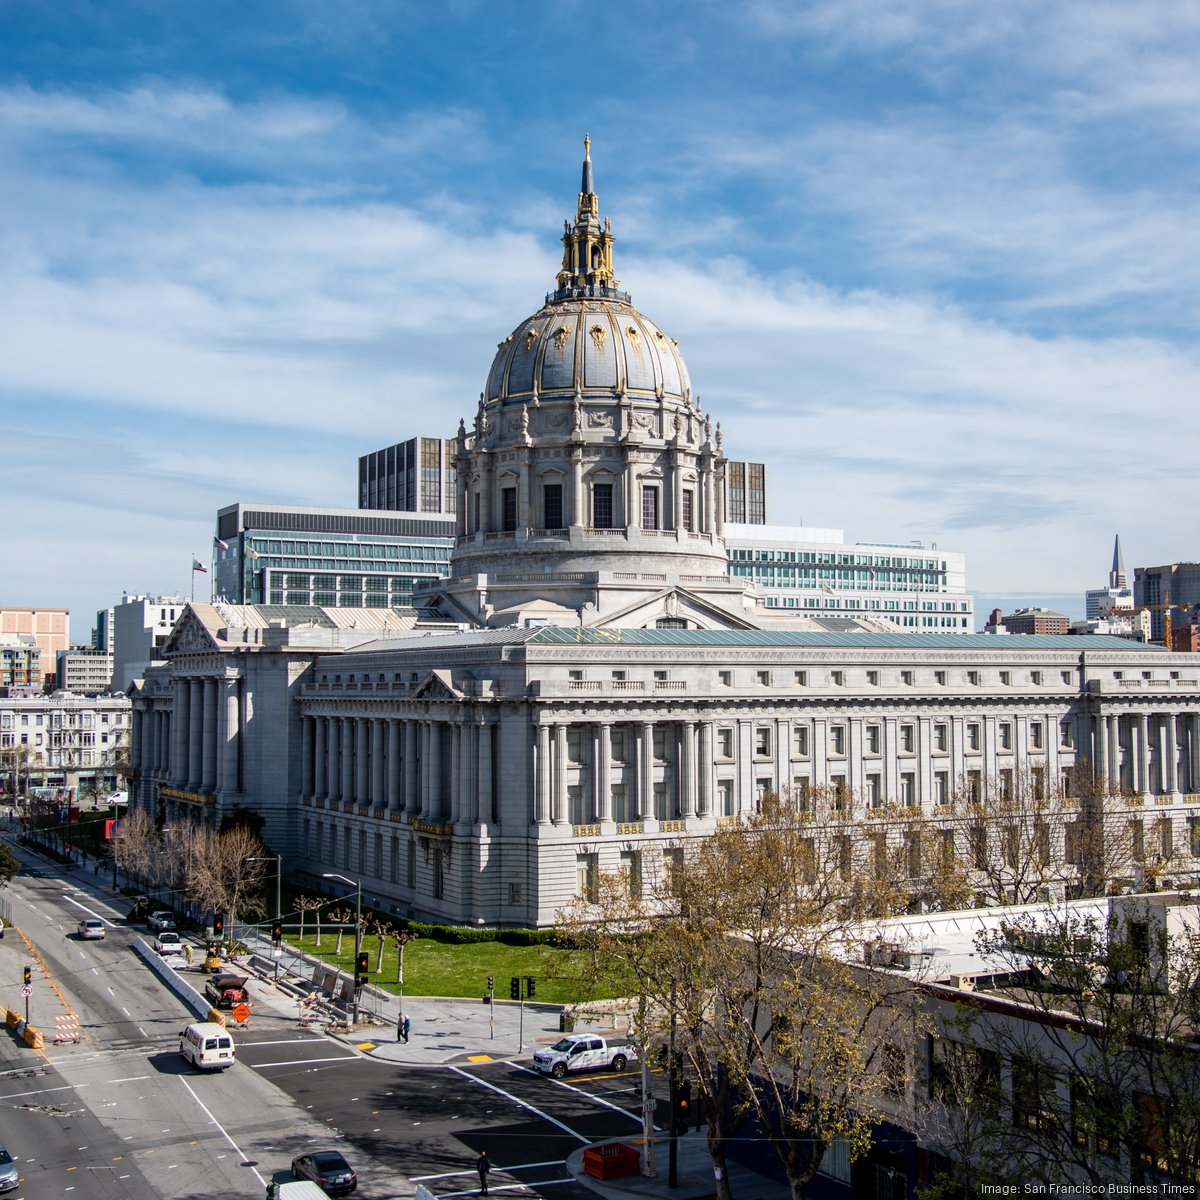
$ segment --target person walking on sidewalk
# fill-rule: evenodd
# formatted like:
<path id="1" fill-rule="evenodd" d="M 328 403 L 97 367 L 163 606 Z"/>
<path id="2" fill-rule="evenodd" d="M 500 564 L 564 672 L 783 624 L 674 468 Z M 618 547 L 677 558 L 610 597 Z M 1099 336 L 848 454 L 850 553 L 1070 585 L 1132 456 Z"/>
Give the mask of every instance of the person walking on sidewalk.
<path id="1" fill-rule="evenodd" d="M 411 1027 L 411 1023 L 409 1017 L 403 1013 L 398 1016 L 397 1032 L 398 1034 L 398 1040 L 402 1040 L 404 1044 L 408 1044 Z"/>
<path id="2" fill-rule="evenodd" d="M 491 1169 L 491 1165 L 486 1150 L 480 1152 L 476 1165 L 480 1180 L 480 1195 L 488 1195 L 488 1175 Z"/>

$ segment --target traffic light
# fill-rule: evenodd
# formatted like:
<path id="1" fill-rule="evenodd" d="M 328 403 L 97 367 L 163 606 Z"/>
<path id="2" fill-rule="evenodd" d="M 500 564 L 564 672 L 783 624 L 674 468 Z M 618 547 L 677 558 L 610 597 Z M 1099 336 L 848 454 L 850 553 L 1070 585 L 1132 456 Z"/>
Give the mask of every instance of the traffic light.
<path id="1" fill-rule="evenodd" d="M 272 940 L 277 947 L 282 943 L 282 921 L 277 919 L 273 922 L 272 929 Z"/>
<path id="2" fill-rule="evenodd" d="M 31 984 L 31 966 L 25 966 L 23 972 L 24 984 L 27 986 Z"/>
<path id="3" fill-rule="evenodd" d="M 533 999 L 536 994 L 536 984 L 535 977 L 529 976 L 526 980 L 527 985 L 526 994 L 528 999 Z"/>
<path id="4" fill-rule="evenodd" d="M 222 914 L 214 914 L 213 926 L 214 936 L 219 939 L 223 936 L 224 922 Z"/>
<path id="5" fill-rule="evenodd" d="M 355 969 L 356 971 L 356 984 L 359 985 L 365 984 L 369 978 L 369 952 L 365 951 L 360 951 L 356 957 Z"/>
<path id="6" fill-rule="evenodd" d="M 510 982 L 510 1000 L 521 1000 L 521 987 L 519 977 L 511 977 Z"/>
<path id="7" fill-rule="evenodd" d="M 690 1081 L 679 1081 L 676 1086 L 674 1110 L 674 1132 L 677 1137 L 686 1133 L 690 1127 L 691 1107 L 691 1096 L 692 1086 Z"/>
<path id="8" fill-rule="evenodd" d="M 489 975 L 487 979 L 487 990 L 489 995 L 494 993 L 494 975 Z"/>

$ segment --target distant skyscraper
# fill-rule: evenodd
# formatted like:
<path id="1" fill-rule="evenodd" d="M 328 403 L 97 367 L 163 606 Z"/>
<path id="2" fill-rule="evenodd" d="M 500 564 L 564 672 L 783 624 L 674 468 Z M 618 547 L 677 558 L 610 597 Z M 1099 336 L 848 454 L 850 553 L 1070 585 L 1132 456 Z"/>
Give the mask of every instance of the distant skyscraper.
<path id="1" fill-rule="evenodd" d="M 430 437 L 415 437 L 360 457 L 358 507 L 364 509 L 453 514 L 456 509 L 456 475 L 455 458 L 458 443 L 454 440 Z"/>
<path id="2" fill-rule="evenodd" d="M 767 525 L 766 493 L 766 464 L 729 460 L 726 465 L 725 508 L 726 522 L 736 524 Z"/>
<path id="3" fill-rule="evenodd" d="M 1085 618 L 1089 621 L 1098 620 L 1108 611 L 1133 609 L 1134 603 L 1134 594 L 1128 583 L 1128 577 L 1125 571 L 1119 537 L 1115 536 L 1112 564 L 1109 574 L 1107 588 L 1089 589 L 1085 594 Z"/>
<path id="4" fill-rule="evenodd" d="M 1173 609 L 1190 608 L 1200 604 L 1200 562 L 1175 562 L 1159 566 L 1135 568 L 1134 589 L 1134 602 L 1139 607 L 1146 607 L 1151 611 L 1153 640 L 1160 641 L 1164 636 L 1164 612 L 1168 603 Z"/>

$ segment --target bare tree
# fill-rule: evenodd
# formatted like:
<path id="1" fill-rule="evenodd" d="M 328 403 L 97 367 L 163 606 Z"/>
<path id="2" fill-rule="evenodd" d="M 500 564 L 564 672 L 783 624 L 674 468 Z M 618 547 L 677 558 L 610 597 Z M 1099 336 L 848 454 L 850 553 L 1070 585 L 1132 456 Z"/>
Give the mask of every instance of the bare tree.
<path id="1" fill-rule="evenodd" d="M 300 918 L 299 939 L 303 943 L 305 914 L 313 911 L 315 927 L 315 945 L 319 950 L 321 943 L 321 932 L 320 911 L 326 902 L 323 898 L 300 896 L 295 901 Z"/>
<path id="2" fill-rule="evenodd" d="M 404 956 L 405 946 L 410 942 L 420 937 L 419 933 L 406 926 L 392 928 L 387 935 L 397 949 L 397 985 L 402 988 L 404 983 Z"/>
<path id="3" fill-rule="evenodd" d="M 335 957 L 341 957 L 343 937 L 347 925 L 352 924 L 355 920 L 355 911 L 344 906 L 328 911 L 328 920 L 337 927 L 337 937 L 335 949 Z"/>
<path id="4" fill-rule="evenodd" d="M 836 789 L 826 792 L 764 797 L 758 812 L 680 848 L 657 873 L 601 875 L 592 898 L 584 897 L 559 918 L 570 938 L 591 948 L 599 964 L 625 978 L 645 1003 L 649 1027 L 641 1034 L 672 1045 L 696 1084 L 705 1117 L 719 1200 L 728 1200 L 727 1149 L 751 1112 L 782 1162 L 795 1200 L 803 1196 L 832 1140 L 845 1142 L 852 1157 L 864 1152 L 902 1067 L 918 1016 L 910 982 L 851 964 L 862 963 L 863 922 L 908 906 L 907 880 L 889 874 L 900 860 L 883 840 L 858 835 L 853 797 Z"/>
<path id="5" fill-rule="evenodd" d="M 196 826 L 189 836 L 185 862 L 187 890 L 192 897 L 213 912 L 228 913 L 231 935 L 238 916 L 253 917 L 265 912 L 262 891 L 268 865 L 264 858 L 266 847 L 253 831 L 244 826 L 234 826 L 219 832 L 206 826 Z"/>
<path id="6" fill-rule="evenodd" d="M 377 950 L 376 973 L 380 974 L 382 970 L 385 946 L 394 928 L 392 924 L 384 918 L 376 916 L 371 918 L 367 922 L 370 933 L 377 938 Z"/>
<path id="7" fill-rule="evenodd" d="M 161 853 L 160 839 L 152 817 L 144 809 L 130 808 L 120 824 L 117 836 L 113 841 L 112 852 L 119 866 L 130 876 L 146 882 L 157 872 L 152 871 L 152 863 Z"/>

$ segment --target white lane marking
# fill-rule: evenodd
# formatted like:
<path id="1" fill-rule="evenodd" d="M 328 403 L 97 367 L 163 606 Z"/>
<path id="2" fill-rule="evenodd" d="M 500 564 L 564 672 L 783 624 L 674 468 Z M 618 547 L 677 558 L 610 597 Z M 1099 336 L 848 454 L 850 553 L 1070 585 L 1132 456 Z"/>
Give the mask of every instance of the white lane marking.
<path id="1" fill-rule="evenodd" d="M 145 1030 L 141 1026 L 137 1026 L 139 1031 L 143 1037 L 148 1037 Z"/>
<path id="2" fill-rule="evenodd" d="M 489 1184 L 489 1193 L 504 1191 L 522 1191 L 535 1188 L 576 1182 L 574 1177 L 563 1178 L 516 1184 L 497 1186 Z M 462 1191 L 438 1193 L 439 1199 L 462 1196 L 478 1196 L 479 1192 L 477 1188 Z"/>
<path id="3" fill-rule="evenodd" d="M 243 1162 L 247 1161 L 247 1155 L 243 1153 L 237 1144 L 195 1092 L 185 1079 L 180 1079 L 181 1082 L 198 1105 L 209 1118 L 240 1157 Z M 266 1181 L 254 1165 L 250 1168 L 262 1187 L 266 1189 Z"/>
<path id="4" fill-rule="evenodd" d="M 254 1069 L 264 1069 L 274 1067 L 297 1065 L 305 1065 L 313 1063 L 341 1061 L 351 1061 L 357 1059 L 358 1055 L 343 1056 L 297 1060 L 293 1060 L 282 1062 L 275 1062 L 259 1064 L 248 1064 Z M 243 1062 L 247 1061 L 243 1058 Z"/>
<path id="5" fill-rule="evenodd" d="M 299 1037 L 286 1039 L 263 1041 L 249 1041 L 243 1042 L 243 1046 L 261 1046 L 291 1044 L 299 1042 L 305 1042 L 324 1041 L 325 1039 L 318 1035 L 313 1035 L 305 1037 Z"/>
<path id="6" fill-rule="evenodd" d="M 114 1084 L 144 1080 L 150 1078 L 149 1074 L 141 1076 L 131 1077 L 109 1081 Z"/>
<path id="7" fill-rule="evenodd" d="M 70 896 L 64 895 L 63 899 L 79 908 L 93 917 L 101 921 L 107 927 L 115 927 L 111 921 L 107 919 L 101 914 L 84 904 L 74 899 Z"/>
<path id="8" fill-rule="evenodd" d="M 126 1008 L 122 1007 L 122 1010 L 128 1018 L 130 1015 L 129 1010 Z"/>
<path id="9" fill-rule="evenodd" d="M 643 1119 L 640 1113 L 636 1114 L 597 1095 L 561 1080 L 550 1080 L 558 1086 L 574 1092 L 590 1100 L 594 1100 L 601 1105 L 626 1116 L 640 1125 Z M 510 1062 L 512 1066 L 518 1069 L 541 1077 L 540 1073 L 520 1063 Z"/>
<path id="10" fill-rule="evenodd" d="M 451 1066 L 451 1070 L 466 1079 L 478 1085 L 493 1091 L 521 1107 L 531 1112 L 559 1128 L 585 1145 L 590 1144 L 592 1139 L 579 1133 L 565 1124 L 529 1103 L 497 1086 L 456 1066 Z"/>
<path id="11" fill-rule="evenodd" d="M 99 968 L 93 967 L 92 969 L 94 974 L 98 975 L 99 974 L 98 969 Z"/>
<path id="12" fill-rule="evenodd" d="M 565 1166 L 565 1160 L 553 1160 L 518 1164 L 514 1164 L 503 1167 L 493 1163 L 493 1169 L 508 1173 L 519 1170 L 524 1170 L 547 1167 Z M 474 1175 L 474 1169 L 415 1177 L 410 1177 L 410 1182 L 419 1182 Z"/>
<path id="13" fill-rule="evenodd" d="M 114 989 L 110 986 L 108 986 L 107 989 L 111 995 L 115 996 L 115 992 Z"/>

